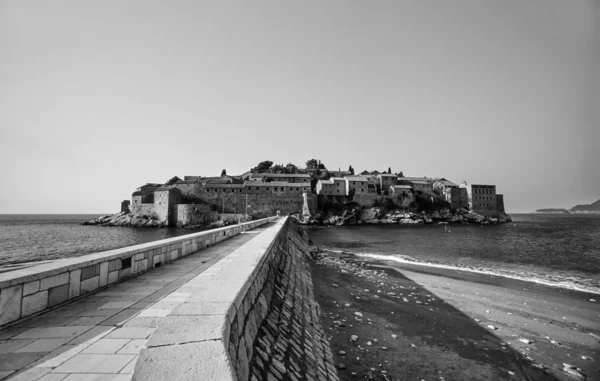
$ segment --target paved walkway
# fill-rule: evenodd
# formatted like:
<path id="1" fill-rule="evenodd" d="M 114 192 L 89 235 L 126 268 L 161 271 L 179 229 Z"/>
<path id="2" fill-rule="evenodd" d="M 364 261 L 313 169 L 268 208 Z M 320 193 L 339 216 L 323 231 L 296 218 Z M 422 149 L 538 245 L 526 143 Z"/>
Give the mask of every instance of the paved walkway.
<path id="1" fill-rule="evenodd" d="M 152 333 L 165 317 L 191 294 L 192 289 L 186 289 L 184 284 L 254 237 L 273 224 L 267 224 L 248 232 L 234 237 L 167 265 L 141 275 L 31 320 L 0 332 L 0 380 L 63 381 L 125 381 L 130 379 L 139 353 Z"/>

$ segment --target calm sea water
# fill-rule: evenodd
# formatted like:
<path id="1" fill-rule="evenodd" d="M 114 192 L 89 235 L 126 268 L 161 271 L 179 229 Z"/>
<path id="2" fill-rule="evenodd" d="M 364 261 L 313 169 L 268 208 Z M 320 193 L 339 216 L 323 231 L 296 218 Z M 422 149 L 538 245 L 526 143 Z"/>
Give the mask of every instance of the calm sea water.
<path id="1" fill-rule="evenodd" d="M 183 235 L 203 230 L 201 229 L 172 229 L 85 226 L 79 225 L 85 221 L 96 217 L 99 215 L 0 215 L 0 266 L 10 264 L 79 256 Z"/>
<path id="2" fill-rule="evenodd" d="M 565 215 L 517 214 L 512 216 L 515 222 L 498 225 L 447 225 L 408 226 L 394 225 L 366 225 L 325 228 L 311 228 L 309 232 L 314 243 L 328 250 L 351 252 L 369 257 L 446 268 L 459 268 L 465 270 L 499 275 L 567 288 L 600 293 L 600 215 Z"/>

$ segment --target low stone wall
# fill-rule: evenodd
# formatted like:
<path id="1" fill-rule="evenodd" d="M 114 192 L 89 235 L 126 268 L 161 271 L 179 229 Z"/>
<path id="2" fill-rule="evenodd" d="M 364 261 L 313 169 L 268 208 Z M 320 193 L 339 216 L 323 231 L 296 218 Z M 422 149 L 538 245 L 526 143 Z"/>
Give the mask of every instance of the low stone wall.
<path id="1" fill-rule="evenodd" d="M 144 272 L 165 263 L 173 261 L 245 231 L 272 221 L 277 218 L 269 218 L 241 224 L 187 235 L 74 258 L 63 259 L 15 271 L 0 273 L 0 329 L 8 325 L 33 316 L 45 310 L 59 306 L 89 293 L 109 286 L 117 282 Z"/>
<path id="2" fill-rule="evenodd" d="M 319 308 L 313 297 L 311 280 L 304 243 L 285 217 L 279 220 L 275 224 L 181 287 L 192 294 L 162 322 L 141 352 L 134 371 L 133 380 L 245 380 L 281 379 L 288 368 L 288 379 L 312 379 L 337 380 L 330 349 L 321 327 L 319 317 Z"/>

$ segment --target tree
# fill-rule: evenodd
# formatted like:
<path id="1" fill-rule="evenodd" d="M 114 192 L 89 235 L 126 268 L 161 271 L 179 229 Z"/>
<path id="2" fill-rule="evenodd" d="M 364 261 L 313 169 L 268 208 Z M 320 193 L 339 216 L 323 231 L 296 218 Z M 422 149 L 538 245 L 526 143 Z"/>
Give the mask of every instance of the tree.
<path id="1" fill-rule="evenodd" d="M 398 177 L 404 177 L 404 175 L 402 171 L 400 171 L 398 175 Z"/>
<path id="2" fill-rule="evenodd" d="M 225 176 L 226 174 L 226 169 L 223 169 L 221 173 L 221 176 Z"/>
<path id="3" fill-rule="evenodd" d="M 352 174 L 350 175 L 354 175 L 354 168 L 350 165 L 348 171 Z"/>
<path id="4" fill-rule="evenodd" d="M 311 159 L 306 162 L 306 168 L 309 169 L 317 168 L 319 163 L 320 162 L 316 159 Z"/>
<path id="5" fill-rule="evenodd" d="M 176 182 L 182 180 L 177 176 L 175 176 L 173 177 L 166 182 L 165 185 L 171 185 L 175 183 Z"/>
<path id="6" fill-rule="evenodd" d="M 258 173 L 263 173 L 268 172 L 271 167 L 273 163 L 272 161 L 262 161 L 255 167 L 251 169 L 251 172 Z"/>
<path id="7" fill-rule="evenodd" d="M 391 167 L 388 167 L 388 172 L 386 173 L 391 174 L 392 172 L 391 171 Z"/>

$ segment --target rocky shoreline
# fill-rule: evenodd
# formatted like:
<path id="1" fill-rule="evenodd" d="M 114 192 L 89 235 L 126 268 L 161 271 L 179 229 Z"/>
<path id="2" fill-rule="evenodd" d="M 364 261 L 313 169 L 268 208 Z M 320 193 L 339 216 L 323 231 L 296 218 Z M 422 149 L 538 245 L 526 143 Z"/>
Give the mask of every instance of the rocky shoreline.
<path id="1" fill-rule="evenodd" d="M 294 214 L 291 216 L 295 222 L 302 225 L 339 226 L 365 224 L 398 224 L 409 225 L 432 224 L 480 224 L 484 225 L 508 222 L 512 222 L 511 216 L 503 213 L 497 218 L 486 217 L 464 209 L 453 211 L 446 209 L 430 212 L 420 212 L 395 209 L 390 210 L 379 207 L 373 207 L 365 208 L 358 206 L 346 208 L 340 213 L 325 213 L 319 212 L 309 216 L 301 214 Z"/>
<path id="2" fill-rule="evenodd" d="M 167 223 L 159 221 L 155 216 L 145 216 L 135 215 L 130 212 L 121 212 L 115 214 L 102 216 L 83 222 L 82 225 L 92 225 L 108 227 L 132 227 L 139 228 L 143 227 L 154 228 L 168 228 Z M 199 229 L 204 228 L 209 229 L 227 226 L 234 224 L 234 222 L 220 220 L 209 224 L 201 225 L 191 225 L 177 226 L 178 228 L 195 229 Z"/>

